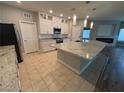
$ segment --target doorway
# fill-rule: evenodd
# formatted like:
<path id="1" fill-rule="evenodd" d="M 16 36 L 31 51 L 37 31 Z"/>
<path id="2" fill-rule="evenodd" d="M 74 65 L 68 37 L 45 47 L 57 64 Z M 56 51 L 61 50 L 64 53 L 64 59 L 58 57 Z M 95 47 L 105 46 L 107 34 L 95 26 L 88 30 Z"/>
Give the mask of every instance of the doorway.
<path id="1" fill-rule="evenodd" d="M 24 49 L 24 53 L 29 53 L 33 52 L 38 51 L 38 43 L 37 32 L 36 23 L 34 22 L 24 21 L 20 21 L 20 26 L 22 38 Z"/>
<path id="2" fill-rule="evenodd" d="M 124 27 L 122 30 L 121 28 L 119 34 L 118 38 L 118 42 L 124 42 Z"/>

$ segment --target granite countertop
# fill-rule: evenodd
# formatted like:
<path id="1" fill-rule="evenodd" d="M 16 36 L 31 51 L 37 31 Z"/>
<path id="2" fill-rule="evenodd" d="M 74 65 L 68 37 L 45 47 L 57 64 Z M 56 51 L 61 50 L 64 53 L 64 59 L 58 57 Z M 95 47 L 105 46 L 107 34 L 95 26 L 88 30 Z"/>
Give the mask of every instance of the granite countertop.
<path id="1" fill-rule="evenodd" d="M 57 40 L 54 38 L 40 38 L 40 40 Z M 71 39 L 67 37 L 63 37 L 65 38 L 61 38 L 64 39 Z"/>
<path id="2" fill-rule="evenodd" d="M 58 49 L 60 49 L 74 54 L 82 57 L 83 58 L 87 59 L 88 60 L 93 60 L 93 57 L 94 59 L 97 55 L 98 54 L 100 53 L 107 44 L 105 43 L 93 40 L 88 41 L 90 42 L 73 42 L 63 43 L 55 45 L 52 46 L 55 47 Z"/>
<path id="3" fill-rule="evenodd" d="M 20 91 L 19 87 L 18 76 L 17 64 L 16 61 L 17 63 L 16 57 L 15 50 L 14 46 L 0 46 L 0 91 L 6 91 L 10 92 L 15 91 Z"/>
<path id="4" fill-rule="evenodd" d="M 3 53 L 4 54 L 10 51 L 10 50 L 14 50 L 14 46 L 12 45 L 10 46 L 0 46 L 0 57 Z"/>

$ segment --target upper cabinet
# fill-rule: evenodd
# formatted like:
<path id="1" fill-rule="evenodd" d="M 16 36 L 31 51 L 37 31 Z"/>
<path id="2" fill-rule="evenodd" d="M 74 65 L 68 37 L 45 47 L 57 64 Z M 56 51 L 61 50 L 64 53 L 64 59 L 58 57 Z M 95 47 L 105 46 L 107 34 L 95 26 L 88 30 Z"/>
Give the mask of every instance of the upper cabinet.
<path id="1" fill-rule="evenodd" d="M 68 34 L 68 25 L 67 20 L 63 19 L 61 21 L 61 26 L 62 34 Z"/>
<path id="2" fill-rule="evenodd" d="M 47 17 L 46 14 L 42 13 L 40 13 L 39 16 L 39 26 L 40 34 L 48 34 L 47 27 L 47 19 L 46 21 Z"/>
<path id="3" fill-rule="evenodd" d="M 48 33 L 49 34 L 53 34 L 53 22 L 49 20 L 47 22 L 47 27 L 46 25 Z"/>
<path id="4" fill-rule="evenodd" d="M 42 13 L 40 11 L 39 16 L 39 26 L 40 34 L 53 34 L 53 29 L 56 28 L 61 28 L 61 33 L 64 34 L 68 34 L 68 24 L 67 20 L 63 19 L 59 17 L 53 16 L 48 14 Z"/>

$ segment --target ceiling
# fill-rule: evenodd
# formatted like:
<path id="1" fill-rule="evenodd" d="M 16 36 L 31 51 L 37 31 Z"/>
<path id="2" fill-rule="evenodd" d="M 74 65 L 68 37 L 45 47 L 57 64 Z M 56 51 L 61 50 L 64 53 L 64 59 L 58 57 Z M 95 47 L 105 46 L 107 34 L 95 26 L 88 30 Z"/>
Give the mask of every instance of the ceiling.
<path id="1" fill-rule="evenodd" d="M 46 12 L 48 13 L 50 9 L 53 10 L 53 14 L 59 16 L 61 12 L 62 14 L 63 12 L 64 17 L 73 16 L 73 14 L 76 14 L 78 19 L 84 19 L 88 14 L 90 17 L 90 19 L 95 20 L 119 20 L 124 21 L 124 1 L 92 1 L 89 3 L 87 5 L 85 1 L 22 1 L 22 3 L 20 4 L 16 3 L 18 2 L 12 1 L 0 1 L 0 3 L 3 3 L 8 5 L 17 7 L 29 10 L 36 12 L 41 11 Z M 94 11 L 91 9 L 96 8 L 96 10 Z M 74 7 L 75 9 L 75 10 L 73 9 Z"/>

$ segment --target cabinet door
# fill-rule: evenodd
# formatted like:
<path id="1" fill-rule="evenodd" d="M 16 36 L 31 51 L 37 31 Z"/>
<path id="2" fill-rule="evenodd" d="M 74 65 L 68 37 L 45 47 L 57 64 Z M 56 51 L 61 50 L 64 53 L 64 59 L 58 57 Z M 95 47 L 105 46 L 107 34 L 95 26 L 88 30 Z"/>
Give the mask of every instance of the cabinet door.
<path id="1" fill-rule="evenodd" d="M 40 33 L 43 34 L 47 34 L 48 33 L 47 28 L 47 20 L 45 19 L 41 19 L 40 22 Z"/>
<path id="2" fill-rule="evenodd" d="M 82 30 L 81 32 L 82 27 L 80 26 L 72 26 L 72 39 L 73 41 L 81 39 L 80 38 L 81 34 Z"/>
<path id="3" fill-rule="evenodd" d="M 68 24 L 64 23 L 61 23 L 61 33 L 64 34 L 68 34 Z"/>
<path id="4" fill-rule="evenodd" d="M 64 43 L 68 43 L 72 40 L 69 39 L 64 39 Z"/>
<path id="5" fill-rule="evenodd" d="M 61 23 L 61 34 L 64 34 L 64 29 L 65 31 L 64 27 L 64 23 Z"/>
<path id="6" fill-rule="evenodd" d="M 61 23 L 61 19 L 58 17 L 53 17 L 53 27 L 60 28 Z"/>
<path id="7" fill-rule="evenodd" d="M 57 22 L 56 17 L 53 17 L 53 27 L 57 28 L 55 27 L 57 27 Z"/>
<path id="8" fill-rule="evenodd" d="M 47 29 L 47 30 L 49 34 L 53 34 L 53 22 L 48 20 Z"/>
<path id="9" fill-rule="evenodd" d="M 65 29 L 64 33 L 67 34 L 68 34 L 68 24 L 66 22 L 64 28 Z"/>
<path id="10" fill-rule="evenodd" d="M 40 42 L 41 44 L 40 43 L 42 52 L 47 52 L 48 51 L 55 50 L 55 48 L 50 45 L 55 44 L 56 44 L 56 41 L 54 40 L 43 40 Z"/>

